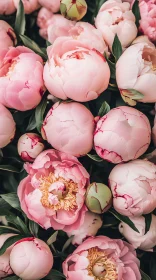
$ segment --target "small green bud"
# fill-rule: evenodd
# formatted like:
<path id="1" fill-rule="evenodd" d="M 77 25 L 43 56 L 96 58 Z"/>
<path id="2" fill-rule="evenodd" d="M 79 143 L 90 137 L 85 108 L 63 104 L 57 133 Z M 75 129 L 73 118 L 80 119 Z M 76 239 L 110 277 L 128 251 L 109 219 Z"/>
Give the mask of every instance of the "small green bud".
<path id="1" fill-rule="evenodd" d="M 105 185 L 101 183 L 95 183 L 95 182 L 88 186 L 86 194 L 86 199 L 85 201 L 86 205 L 90 211 L 99 214 L 101 214 L 105 212 L 111 207 L 112 199 L 112 194 L 110 188 Z"/>
<path id="2" fill-rule="evenodd" d="M 62 15 L 67 18 L 71 20 L 73 20 L 77 21 L 83 18 L 87 11 L 87 5 L 85 0 L 61 0 L 60 9 Z"/>

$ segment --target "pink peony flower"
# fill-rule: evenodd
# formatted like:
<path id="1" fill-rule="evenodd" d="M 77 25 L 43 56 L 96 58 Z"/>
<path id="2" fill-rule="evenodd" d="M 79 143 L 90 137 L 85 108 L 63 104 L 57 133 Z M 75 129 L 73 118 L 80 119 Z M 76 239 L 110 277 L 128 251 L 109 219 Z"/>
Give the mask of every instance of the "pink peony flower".
<path id="1" fill-rule="evenodd" d="M 6 108 L 1 104 L 0 105 L 0 148 L 2 148 L 6 146 L 11 142 L 14 137 L 16 128 L 16 125 L 12 116 L 9 110 Z"/>
<path id="2" fill-rule="evenodd" d="M 95 24 L 97 28 L 98 29 L 102 32 L 104 40 L 108 45 L 111 50 L 114 39 L 115 35 L 117 34 L 120 41 L 123 47 L 124 48 L 125 48 L 134 40 L 137 35 L 137 28 L 135 24 L 135 17 L 131 10 L 130 9 L 130 4 L 126 2 L 122 3 L 122 1 L 120 0 L 107 0 L 101 7 L 97 16 L 95 20 Z"/>
<path id="3" fill-rule="evenodd" d="M 141 17 L 140 24 L 140 31 L 141 31 L 146 35 L 148 36 L 150 40 L 156 43 L 156 0 L 140 0 L 139 6 L 140 10 Z"/>
<path id="4" fill-rule="evenodd" d="M 54 13 L 58 12 L 60 8 L 60 1 L 62 0 L 38 0 L 39 4 L 47 9 L 48 9 Z"/>
<path id="5" fill-rule="evenodd" d="M 156 112 L 153 113 L 155 113 L 154 124 L 153 128 L 152 129 L 152 138 L 155 148 L 156 146 Z M 156 108 L 156 103 L 155 105 L 155 110 Z"/>
<path id="6" fill-rule="evenodd" d="M 48 40 L 48 36 L 47 32 L 48 24 L 50 19 L 53 18 L 54 15 L 53 14 L 51 11 L 43 7 L 42 7 L 39 12 L 37 18 L 37 24 L 40 28 L 39 32 L 40 36 L 47 40 Z"/>
<path id="7" fill-rule="evenodd" d="M 28 14 L 32 13 L 33 12 L 38 9 L 39 9 L 40 5 L 38 0 L 22 0 L 24 7 L 25 13 Z M 20 0 L 13 0 L 14 2 L 15 7 L 18 8 L 18 7 Z"/>
<path id="8" fill-rule="evenodd" d="M 153 211 L 156 207 L 156 166 L 152 163 L 146 160 L 135 160 L 128 163 L 120 164 L 114 167 L 110 174 L 109 179 L 109 183 L 114 197 L 113 202 L 114 207 L 117 211 L 123 215 L 128 216 L 139 216 L 143 214 L 147 214 Z"/>
<path id="9" fill-rule="evenodd" d="M 80 228 L 76 230 L 70 231 L 72 232 L 67 232 L 68 237 L 73 236 L 72 243 L 74 245 L 80 245 L 86 238 L 91 236 L 95 236 L 100 228 L 101 228 L 102 224 L 103 223 L 101 218 L 100 215 L 95 214 L 88 211 L 85 214 L 84 221 Z"/>
<path id="10" fill-rule="evenodd" d="M 37 134 L 33 133 L 26 133 L 21 136 L 18 141 L 18 152 L 21 157 L 24 161 L 33 162 L 35 159 L 44 149 L 43 139 Z"/>
<path id="11" fill-rule="evenodd" d="M 24 280 L 36 280 L 40 279 L 44 277 L 48 274 L 51 269 L 53 265 L 53 256 L 47 244 L 43 241 L 39 239 L 33 237 L 29 237 L 20 240 L 15 244 L 11 252 L 10 257 L 10 265 L 13 270 L 15 274 Z"/>
<path id="12" fill-rule="evenodd" d="M 0 256 L 0 279 L 4 279 L 4 277 L 9 276 L 7 275 L 13 274 L 12 268 L 10 266 L 10 255 L 13 244 L 12 246 L 8 247 L 4 254 Z M 15 234 L 1 234 L 0 237 L 0 247 L 2 247 L 2 246 L 6 240 L 10 237 L 14 235 Z"/>
<path id="13" fill-rule="evenodd" d="M 61 103 L 57 102 L 50 110 L 47 115 L 44 121 L 42 128 L 42 137 L 50 143 L 54 148 L 58 150 L 77 157 L 87 154 L 91 150 L 93 146 L 93 135 L 95 123 L 94 118 L 90 111 L 83 105 L 75 102 L 65 103 Z"/>
<path id="14" fill-rule="evenodd" d="M 23 180 L 21 182 L 18 188 L 18 194 L 20 201 L 22 210 L 24 211 L 28 218 L 36 222 L 46 229 L 52 227 L 55 229 L 60 229 L 66 231 L 71 231 L 80 227 L 83 222 L 85 213 L 87 209 L 84 205 L 86 186 L 88 185 L 89 175 L 85 169 L 75 157 L 50 149 L 43 152 L 37 157 L 33 164 L 26 164 L 25 168 L 29 175 Z"/>
<path id="15" fill-rule="evenodd" d="M 16 109 L 22 111 L 30 110 L 36 107 L 40 102 L 45 89 L 44 90 L 43 76 L 42 78 L 43 72 L 43 61 L 41 57 L 29 49 L 22 46 L 14 48 L 12 47 L 8 50 L 0 50 L 0 102 L 7 107 Z"/>
<path id="16" fill-rule="evenodd" d="M 0 39 L 1 37 L 0 44 L 0 49 L 6 49 L 10 47 L 10 46 L 14 46 L 16 44 L 17 40 L 16 41 L 16 36 L 13 29 L 12 28 L 8 23 L 2 20 L 0 20 Z"/>
<path id="17" fill-rule="evenodd" d="M 102 158 L 106 160 L 116 164 L 121 162 L 125 162 L 140 157 L 147 149 L 150 143 L 151 139 L 151 129 L 149 121 L 145 115 L 139 111 L 133 108 L 125 106 L 121 106 L 113 109 L 99 120 L 97 123 L 96 129 L 94 135 L 94 141 L 95 149 L 98 155 Z"/>
<path id="18" fill-rule="evenodd" d="M 105 236 L 98 236 L 89 238 L 84 242 L 67 258 L 63 264 L 63 271 L 65 275 L 67 280 L 91 280 L 95 279 L 98 280 L 102 279 L 121 280 L 141 280 L 141 275 L 139 269 L 140 263 L 136 256 L 136 253 L 133 247 L 129 244 L 119 239 L 111 239 Z"/>
<path id="19" fill-rule="evenodd" d="M 0 15 L 9 15 L 15 12 L 16 10 L 14 3 L 14 0 L 1 0 L 0 3 Z"/>
<path id="20" fill-rule="evenodd" d="M 138 248 L 144 251 L 153 251 L 152 249 L 155 245 L 156 247 L 156 216 L 154 215 L 152 215 L 152 220 L 149 231 L 146 234 L 145 231 L 145 219 L 143 216 L 139 217 L 135 217 L 131 218 L 132 221 L 135 225 L 139 232 L 139 233 L 133 230 L 133 229 L 123 222 L 120 223 L 119 228 L 120 233 L 128 240 L 128 242 L 132 244 L 134 248 Z"/>
<path id="21" fill-rule="evenodd" d="M 126 96 L 132 99 L 146 103 L 147 102 L 156 102 L 155 87 L 156 89 L 156 73 L 155 69 L 156 61 L 156 51 L 155 47 L 151 44 L 145 43 L 139 43 L 131 46 L 125 51 L 119 59 L 116 65 L 116 78 L 118 86 L 123 97 Z M 137 92 L 134 92 L 139 91 L 142 95 L 137 96 Z M 131 89 L 136 90 L 131 92 Z"/>
<path id="22" fill-rule="evenodd" d="M 70 98 L 77 101 L 84 102 L 95 99 L 105 90 L 108 86 L 110 75 L 110 70 L 108 65 L 104 57 L 96 50 L 91 48 L 80 42 L 67 37 L 61 37 L 56 39 L 56 40 L 52 46 L 48 48 L 48 60 L 44 68 L 44 78 L 45 84 L 50 93 L 59 98 L 65 100 L 68 98 Z"/>

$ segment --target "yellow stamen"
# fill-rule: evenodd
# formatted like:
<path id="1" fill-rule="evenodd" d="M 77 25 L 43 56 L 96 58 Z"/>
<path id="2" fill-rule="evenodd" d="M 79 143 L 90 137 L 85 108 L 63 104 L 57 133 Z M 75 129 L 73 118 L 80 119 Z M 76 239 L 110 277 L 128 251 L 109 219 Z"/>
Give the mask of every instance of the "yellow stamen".
<path id="1" fill-rule="evenodd" d="M 117 278 L 118 276 L 116 267 L 113 261 L 109 258 L 107 256 L 104 252 L 96 247 L 95 247 L 88 250 L 88 255 L 87 257 L 89 261 L 88 272 L 89 276 L 95 277 L 93 278 L 96 280 L 117 280 Z M 103 271 L 95 273 L 95 267 L 98 267 L 98 265 L 103 268 Z"/>
<path id="2" fill-rule="evenodd" d="M 65 211 L 75 210 L 77 207 L 76 199 L 76 195 L 78 192 L 78 188 L 76 183 L 71 180 L 68 181 L 61 177 L 57 178 L 55 177 L 53 173 L 50 173 L 49 176 L 41 177 L 40 180 L 40 189 L 42 193 L 42 195 L 41 202 L 43 206 L 55 210 L 53 211 L 62 210 L 67 210 Z M 53 191 L 51 192 L 49 191 L 49 187 L 56 182 L 62 182 L 65 186 L 66 190 L 64 195 L 60 199 L 58 196 L 58 203 L 55 205 L 51 204 L 48 198 L 50 193 L 57 195 L 57 191 Z"/>

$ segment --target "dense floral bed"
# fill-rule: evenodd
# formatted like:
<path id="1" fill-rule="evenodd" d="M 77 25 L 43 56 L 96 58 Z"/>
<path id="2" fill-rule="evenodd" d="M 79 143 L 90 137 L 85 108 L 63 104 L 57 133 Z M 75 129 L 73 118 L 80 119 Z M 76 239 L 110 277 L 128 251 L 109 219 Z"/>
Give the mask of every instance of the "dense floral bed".
<path id="1" fill-rule="evenodd" d="M 156 165 L 156 123 L 155 119 L 156 85 L 156 0 L 150 0 L 68 0 L 0 0 L 0 7 L 0 214 L 0 279 L 17 280 L 36 280 L 40 279 L 59 280 L 66 279 L 71 280 L 155 280 L 156 270 Z"/>

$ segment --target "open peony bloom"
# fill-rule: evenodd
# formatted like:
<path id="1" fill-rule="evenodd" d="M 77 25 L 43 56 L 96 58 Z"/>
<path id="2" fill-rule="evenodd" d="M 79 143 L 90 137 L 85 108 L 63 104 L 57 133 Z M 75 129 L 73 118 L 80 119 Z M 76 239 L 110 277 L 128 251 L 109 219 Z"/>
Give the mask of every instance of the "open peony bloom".
<path id="1" fill-rule="evenodd" d="M 108 64 L 103 56 L 97 50 L 93 49 L 78 41 L 67 37 L 61 37 L 57 38 L 53 45 L 48 48 L 48 60 L 44 68 L 44 77 L 45 85 L 51 94 L 55 96 L 64 100 L 70 98 L 76 101 L 84 102 L 95 99 L 108 87 L 110 76 L 110 70 Z"/>
<path id="2" fill-rule="evenodd" d="M 136 256 L 136 253 L 133 247 L 129 244 L 119 239 L 111 239 L 105 236 L 98 236 L 89 238 L 85 241 L 64 261 L 63 266 L 63 271 L 65 276 L 67 280 L 104 280 L 108 279 L 113 280 L 141 280 L 141 275 L 139 269 L 140 263 Z"/>
<path id="3" fill-rule="evenodd" d="M 109 182 L 113 195 L 113 204 L 116 211 L 126 216 L 140 216 L 143 214 L 147 214 L 153 211 L 156 207 L 156 165 L 155 165 L 147 160 L 135 160 L 128 163 L 120 164 L 114 167 L 109 176 Z"/>
<path id="4" fill-rule="evenodd" d="M 101 228 L 102 224 L 103 223 L 101 218 L 100 215 L 95 214 L 88 211 L 85 214 L 84 221 L 80 228 L 79 228 L 76 230 L 70 231 L 72 232 L 67 232 L 68 237 L 73 236 L 72 243 L 74 245 L 80 245 L 86 238 L 91 236 L 95 236 L 100 228 Z"/>
<path id="5" fill-rule="evenodd" d="M 14 4 L 14 0 L 1 0 L 0 3 L 0 15 L 9 15 L 15 12 L 16 10 L 16 8 Z"/>
<path id="6" fill-rule="evenodd" d="M 55 13 L 59 11 L 60 7 L 60 0 L 38 0 L 39 4 L 43 7 L 44 7 L 49 10 L 53 13 Z"/>
<path id="7" fill-rule="evenodd" d="M 44 149 L 43 139 L 37 134 L 33 133 L 26 133 L 21 136 L 18 141 L 18 152 L 21 157 L 24 161 L 33 162 L 34 160 Z"/>
<path id="8" fill-rule="evenodd" d="M 66 103 L 61 103 L 57 102 L 50 110 L 47 115 L 43 123 L 42 130 L 41 128 L 42 133 L 42 137 L 50 143 L 54 148 L 58 150 L 78 157 L 86 154 L 92 149 L 93 145 L 93 136 L 95 124 L 94 117 L 90 111 L 83 105 L 79 103 L 74 102 Z"/>
<path id="9" fill-rule="evenodd" d="M 1 104 L 0 105 L 0 148 L 2 148 L 6 146 L 11 142 L 14 137 L 16 128 L 16 125 L 14 120 L 9 110 L 6 108 Z"/>
<path id="10" fill-rule="evenodd" d="M 84 215 L 87 210 L 84 204 L 86 188 L 89 180 L 89 175 L 85 169 L 75 157 L 50 149 L 43 152 L 37 157 L 33 164 L 26 164 L 25 168 L 28 173 L 28 176 L 22 180 L 18 188 L 18 194 L 20 201 L 22 210 L 24 211 L 28 218 L 36 222 L 46 229 L 52 227 L 57 230 L 71 231 L 80 227 L 81 223 L 83 223 Z"/>
<path id="11" fill-rule="evenodd" d="M 0 279 L 2 279 L 7 276 L 11 274 L 13 274 L 12 268 L 10 266 L 10 255 L 13 244 L 12 246 L 8 247 L 4 254 L 0 256 Z M 15 234 L 1 234 L 0 237 L 0 248 L 1 248 L 5 241 L 10 237 L 14 235 Z"/>
<path id="12" fill-rule="evenodd" d="M 32 237 L 28 238 L 30 237 L 19 240 L 17 243 L 16 242 L 11 252 L 10 257 L 10 265 L 15 274 L 24 280 L 36 280 L 44 278 L 49 272 L 51 269 L 53 265 L 53 256 L 47 244 L 43 241 L 39 239 Z"/>
<path id="13" fill-rule="evenodd" d="M 101 7 L 97 16 L 95 20 L 95 24 L 98 30 L 99 29 L 102 33 L 105 41 L 109 46 L 111 50 L 116 33 L 123 47 L 124 48 L 125 48 L 134 40 L 137 35 L 137 28 L 135 24 L 135 17 L 131 10 L 130 9 L 130 4 L 126 2 L 122 3 L 122 1 L 120 0 L 107 0 Z"/>
<path id="14" fill-rule="evenodd" d="M 40 5 L 38 0 L 22 0 L 24 7 L 25 13 L 28 14 L 32 13 L 33 12 L 38 9 L 39 9 Z M 20 0 L 13 0 L 14 2 L 15 7 L 18 8 L 18 7 Z"/>
<path id="15" fill-rule="evenodd" d="M 150 124 L 148 118 L 144 114 L 137 110 L 133 108 L 126 106 L 121 106 L 113 109 L 101 118 L 97 123 L 96 129 L 94 135 L 94 141 L 95 149 L 98 155 L 102 158 L 106 160 L 116 164 L 121 162 L 125 162 L 140 157 L 147 149 L 150 143 L 151 139 L 151 129 Z"/>
<path id="16" fill-rule="evenodd" d="M 40 36 L 47 40 L 48 40 L 47 27 L 48 29 L 49 20 L 54 16 L 52 12 L 49 10 L 43 7 L 42 7 L 39 12 L 37 18 L 37 25 L 40 27 L 39 32 Z"/>
<path id="17" fill-rule="evenodd" d="M 140 31 L 141 31 L 146 35 L 148 36 L 150 40 L 156 43 L 156 0 L 140 0 L 139 7 L 141 16 L 140 25 Z"/>
<path id="18" fill-rule="evenodd" d="M 135 103 L 131 105 L 135 105 L 137 100 L 145 103 L 150 102 L 156 102 L 155 87 L 156 89 L 156 50 L 154 45 L 146 43 L 139 43 L 131 46 L 122 54 L 118 61 L 116 65 L 116 78 L 118 86 L 120 90 L 121 94 L 125 100 L 129 103 L 129 100 L 131 100 Z"/>
<path id="19" fill-rule="evenodd" d="M 154 125 L 152 129 L 152 138 L 155 148 L 156 146 L 156 116 L 155 114 Z M 156 110 L 156 106 L 155 104 L 155 108 Z M 155 111 L 155 113 L 156 113 L 156 112 Z"/>
<path id="20" fill-rule="evenodd" d="M 0 39 L 1 37 L 0 44 L 0 49 L 6 49 L 10 47 L 10 46 L 14 46 L 16 43 L 16 36 L 14 31 L 10 25 L 6 22 L 2 20 L 0 20 Z"/>
<path id="21" fill-rule="evenodd" d="M 145 251 L 151 251 L 154 246 L 156 246 L 156 216 L 154 215 L 152 215 L 152 220 L 149 231 L 146 234 L 145 231 L 145 227 L 146 227 L 145 223 L 145 219 L 143 216 L 139 217 L 135 217 L 131 218 L 131 221 L 134 223 L 136 228 L 138 229 L 139 233 L 133 230 L 133 229 L 123 222 L 120 223 L 119 228 L 120 233 L 128 240 L 128 242 L 132 244 L 134 248 L 138 248 Z"/>
<path id="22" fill-rule="evenodd" d="M 16 109 L 22 111 L 30 110 L 36 107 L 39 103 L 45 90 L 43 80 L 43 61 L 41 57 L 28 48 L 22 46 L 14 48 L 12 47 L 8 50 L 0 50 L 0 103 L 7 107 Z"/>

